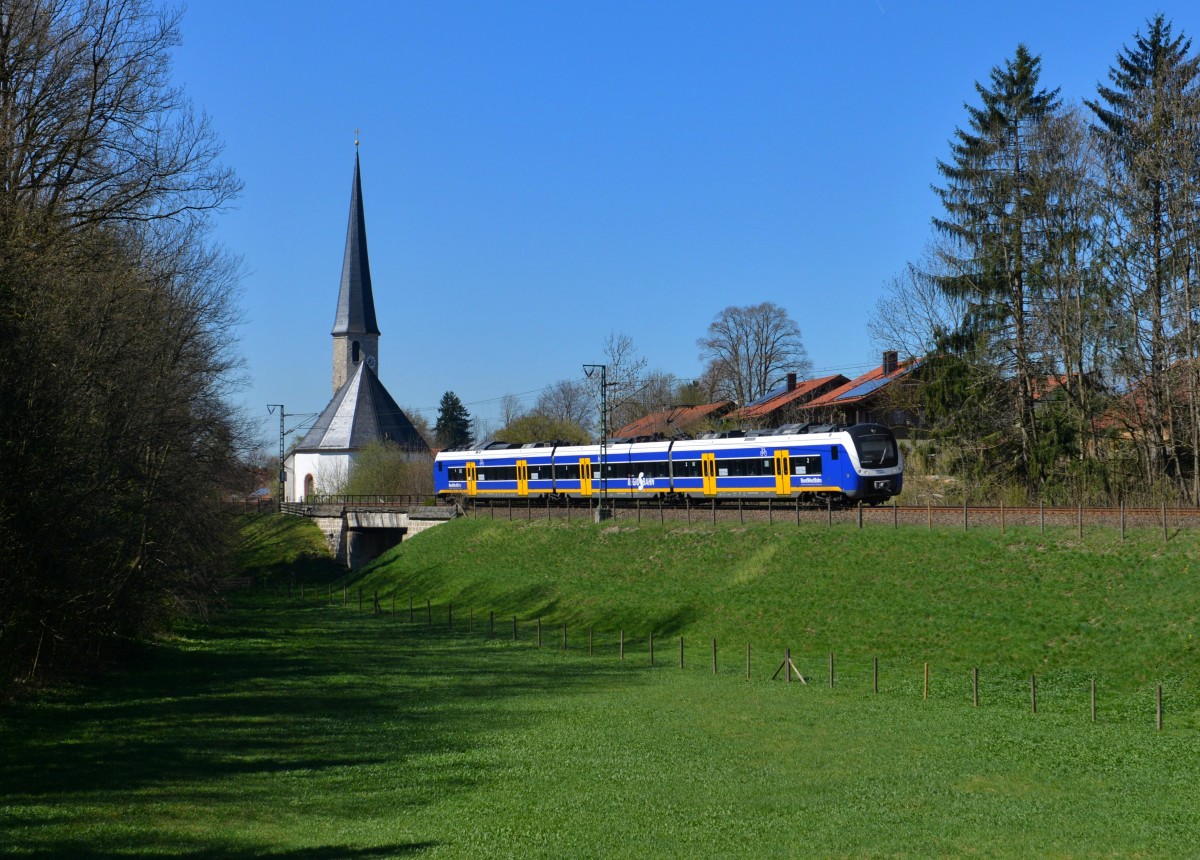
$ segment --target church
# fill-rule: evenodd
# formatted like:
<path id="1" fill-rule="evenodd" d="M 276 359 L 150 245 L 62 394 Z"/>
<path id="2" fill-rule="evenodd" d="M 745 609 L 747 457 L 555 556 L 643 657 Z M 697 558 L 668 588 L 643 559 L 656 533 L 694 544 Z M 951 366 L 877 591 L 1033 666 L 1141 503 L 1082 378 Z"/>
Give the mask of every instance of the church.
<path id="1" fill-rule="evenodd" d="M 380 332 L 376 320 L 368 255 L 359 159 L 356 148 L 348 227 L 336 312 L 333 326 L 332 399 L 285 461 L 286 482 L 285 501 L 298 502 L 314 495 L 341 493 L 357 452 L 375 441 L 389 441 L 415 457 L 430 455 L 429 447 L 378 377 Z"/>

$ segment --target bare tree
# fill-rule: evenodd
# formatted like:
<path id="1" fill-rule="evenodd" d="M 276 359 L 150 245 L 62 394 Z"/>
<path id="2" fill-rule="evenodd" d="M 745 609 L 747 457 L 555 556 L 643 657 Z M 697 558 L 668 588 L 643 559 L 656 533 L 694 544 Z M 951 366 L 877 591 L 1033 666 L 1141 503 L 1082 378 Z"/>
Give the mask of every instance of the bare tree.
<path id="1" fill-rule="evenodd" d="M 590 432 L 595 427 L 596 413 L 588 387 L 580 381 L 562 380 L 550 386 L 541 393 L 532 411 L 556 420 L 579 425 Z"/>
<path id="2" fill-rule="evenodd" d="M 216 489 L 234 480 L 245 429 L 227 399 L 237 371 L 235 292 L 241 264 L 207 245 L 208 215 L 238 194 L 239 182 L 219 163 L 220 141 L 169 80 L 170 49 L 179 43 L 178 14 L 158 10 L 145 0 L 6 0 L 0 6 L 0 389 L 6 394 L 0 420 L 0 625 L 0 680 L 78 663 L 113 638 L 139 636 L 165 623 L 180 606 L 203 606 L 221 562 L 229 522 Z"/>
<path id="3" fill-rule="evenodd" d="M 500 398 L 500 422 L 502 426 L 506 427 L 510 425 L 524 414 L 525 410 L 520 399 L 517 395 L 509 393 Z"/>
<path id="4" fill-rule="evenodd" d="M 783 308 L 769 301 L 755 305 L 742 307 L 730 306 L 721 311 L 710 325 L 706 336 L 696 341 L 701 350 L 700 357 L 717 382 L 716 393 L 743 405 L 753 401 L 783 382 L 788 372 L 794 372 L 803 379 L 810 372 L 811 365 L 801 338 L 800 329 Z"/>

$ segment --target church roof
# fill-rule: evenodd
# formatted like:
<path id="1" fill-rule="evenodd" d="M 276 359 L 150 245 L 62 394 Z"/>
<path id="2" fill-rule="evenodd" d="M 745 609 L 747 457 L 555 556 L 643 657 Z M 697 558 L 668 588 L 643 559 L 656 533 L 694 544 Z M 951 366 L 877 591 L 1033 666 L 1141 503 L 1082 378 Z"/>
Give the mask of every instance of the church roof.
<path id="1" fill-rule="evenodd" d="M 387 440 L 406 449 L 428 451 L 428 446 L 367 363 L 363 361 L 355 373 L 339 390 L 297 447 L 298 451 L 359 449 L 374 441 Z"/>
<path id="2" fill-rule="evenodd" d="M 369 265 L 358 156 L 356 152 L 351 202 L 337 311 L 332 334 L 379 334 L 374 307 Z"/>

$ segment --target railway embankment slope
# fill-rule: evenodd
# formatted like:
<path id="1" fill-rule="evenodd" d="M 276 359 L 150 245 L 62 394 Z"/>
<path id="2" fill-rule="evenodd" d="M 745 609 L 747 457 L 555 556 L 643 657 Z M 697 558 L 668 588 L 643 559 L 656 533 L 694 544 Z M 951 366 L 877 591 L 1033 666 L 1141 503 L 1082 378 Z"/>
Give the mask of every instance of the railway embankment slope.
<path id="1" fill-rule="evenodd" d="M 1156 530 L 1132 531 L 1123 542 L 1115 531 L 1078 534 L 1071 529 L 974 530 L 756 525 L 740 526 L 510 522 L 462 519 L 403 544 L 366 569 L 352 582 L 387 605 L 392 596 L 405 613 L 411 602 L 440 625 L 452 617 L 482 626 L 492 614 L 498 635 L 510 636 L 513 615 L 525 631 L 540 618 L 549 646 L 559 646 L 564 623 L 576 647 L 586 647 L 589 627 L 595 640 L 608 643 L 622 632 L 630 643 L 644 643 L 652 632 L 665 649 L 682 637 L 698 650 L 716 638 L 723 654 L 736 655 L 750 642 L 756 654 L 773 655 L 789 647 L 811 666 L 823 666 L 832 652 L 844 666 L 879 658 L 888 667 L 933 665 L 935 671 L 957 677 L 977 666 L 991 677 L 1045 675 L 1099 677 L 1106 688 L 1134 691 L 1170 678 L 1173 689 L 1200 689 L 1194 674 L 1200 628 L 1200 533 L 1182 530 L 1165 542 Z"/>

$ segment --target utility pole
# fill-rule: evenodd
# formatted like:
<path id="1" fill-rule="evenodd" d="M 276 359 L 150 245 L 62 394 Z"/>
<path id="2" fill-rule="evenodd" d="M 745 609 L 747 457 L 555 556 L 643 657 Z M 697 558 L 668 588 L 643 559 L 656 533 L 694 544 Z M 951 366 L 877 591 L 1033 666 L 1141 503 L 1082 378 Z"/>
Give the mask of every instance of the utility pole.
<path id="1" fill-rule="evenodd" d="M 607 440 L 609 432 L 608 423 L 607 394 L 607 365 L 601 364 L 584 364 L 583 369 L 590 380 L 598 369 L 600 376 L 601 423 L 600 432 L 600 505 L 597 519 L 601 520 L 606 517 L 607 507 L 607 477 L 605 468 L 606 464 Z"/>
<path id="2" fill-rule="evenodd" d="M 268 404 L 268 415 L 273 414 L 274 410 L 278 407 L 280 420 L 279 435 L 279 465 L 277 503 L 277 511 L 281 513 L 286 481 L 286 470 L 284 465 L 285 451 L 285 406 L 281 404 Z"/>

